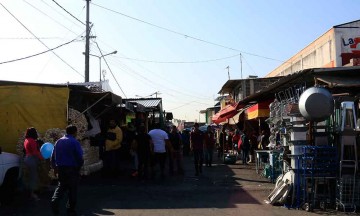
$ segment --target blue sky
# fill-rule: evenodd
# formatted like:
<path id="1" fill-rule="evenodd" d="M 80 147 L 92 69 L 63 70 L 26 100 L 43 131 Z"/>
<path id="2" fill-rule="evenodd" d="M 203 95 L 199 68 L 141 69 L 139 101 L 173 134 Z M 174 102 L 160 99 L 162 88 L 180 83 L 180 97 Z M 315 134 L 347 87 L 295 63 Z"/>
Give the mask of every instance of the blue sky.
<path id="1" fill-rule="evenodd" d="M 106 77 L 115 93 L 128 98 L 133 98 L 137 95 L 146 96 L 159 91 L 163 99 L 164 109 L 173 112 L 175 118 L 193 121 L 199 118 L 198 111 L 212 106 L 219 91 L 228 78 L 226 66 L 230 66 L 230 79 L 246 78 L 250 75 L 264 76 L 324 33 L 333 26 L 359 19 L 358 8 L 360 3 L 356 0 L 304 0 L 300 1 L 232 0 L 221 1 L 209 0 L 121 0 L 92 0 L 90 6 L 90 20 L 93 24 L 92 35 L 97 37 L 91 42 L 91 54 L 100 55 L 94 40 L 98 43 L 104 54 L 117 50 L 116 54 L 105 57 L 117 82 L 103 60 L 101 68 L 106 70 Z M 85 0 L 57 0 L 56 2 L 81 21 L 76 20 L 51 0 L 0 0 L 0 27 L 0 63 L 32 55 L 77 39 L 73 42 L 54 50 L 55 54 L 51 52 L 16 62 L 0 64 L 0 80 L 49 83 L 84 82 L 84 57 L 85 43 L 83 39 L 85 27 L 80 21 L 85 22 Z M 99 81 L 99 58 L 90 57 L 90 81 Z M 241 73 L 240 52 L 242 56 L 242 71 Z M 205 116 L 200 116 L 202 122 Z"/>

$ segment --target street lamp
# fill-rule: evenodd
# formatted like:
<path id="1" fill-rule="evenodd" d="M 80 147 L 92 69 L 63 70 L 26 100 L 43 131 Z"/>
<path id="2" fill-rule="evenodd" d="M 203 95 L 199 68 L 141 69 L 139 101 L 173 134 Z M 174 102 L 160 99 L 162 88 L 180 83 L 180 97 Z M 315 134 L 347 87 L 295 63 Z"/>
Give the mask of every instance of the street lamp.
<path id="1" fill-rule="evenodd" d="M 92 54 L 89 54 L 90 56 L 97 57 L 99 60 L 100 76 L 100 83 L 101 81 L 101 58 L 102 58 L 109 55 L 114 54 L 118 53 L 117 52 L 116 50 L 110 53 L 106 54 L 100 56 Z M 84 52 L 83 54 L 85 54 Z"/>

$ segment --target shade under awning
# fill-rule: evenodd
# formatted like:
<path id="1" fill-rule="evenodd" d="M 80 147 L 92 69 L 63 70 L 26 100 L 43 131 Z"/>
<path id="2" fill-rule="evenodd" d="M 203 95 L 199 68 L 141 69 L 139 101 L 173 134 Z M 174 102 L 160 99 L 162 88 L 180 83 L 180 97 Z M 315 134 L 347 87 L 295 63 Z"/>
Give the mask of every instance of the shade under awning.
<path id="1" fill-rule="evenodd" d="M 265 101 L 263 102 L 257 103 L 250 107 L 246 109 L 246 115 L 248 120 L 257 118 L 262 117 L 269 117 L 270 114 L 269 105 L 272 101 Z"/>
<path id="2" fill-rule="evenodd" d="M 327 76 L 323 75 L 315 78 L 317 79 L 317 80 L 325 83 L 330 87 L 359 87 L 360 85 L 360 80 L 356 78 L 352 79 L 347 78 L 349 77 L 333 76 L 329 75 Z"/>

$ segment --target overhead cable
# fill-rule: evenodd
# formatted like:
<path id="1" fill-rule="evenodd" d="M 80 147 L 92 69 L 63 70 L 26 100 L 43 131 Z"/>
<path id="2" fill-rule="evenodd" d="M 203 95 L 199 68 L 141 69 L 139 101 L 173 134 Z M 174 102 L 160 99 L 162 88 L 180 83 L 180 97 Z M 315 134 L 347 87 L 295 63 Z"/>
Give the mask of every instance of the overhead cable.
<path id="1" fill-rule="evenodd" d="M 76 35 L 77 33 L 67 27 L 57 20 L 51 17 L 50 16 L 39 9 L 25 0 L 22 0 L 26 3 L 41 13 L 50 19 L 66 29 L 71 32 L 75 34 Z"/>
<path id="2" fill-rule="evenodd" d="M 31 31 L 16 17 L 1 3 L 0 4 L 14 19 L 18 22 L 31 34 L 36 38 L 37 38 L 37 40 L 47 48 L 50 50 L 50 48 L 43 42 Z M 50 51 L 56 56 L 64 63 L 68 66 L 74 71 L 78 74 L 84 77 L 84 76 L 70 65 L 58 55 L 52 50 Z"/>
<path id="3" fill-rule="evenodd" d="M 70 22 L 71 22 L 75 25 L 80 28 L 83 28 L 83 26 L 79 25 L 79 23 L 77 22 L 75 23 L 72 18 L 71 20 L 68 16 L 66 16 L 62 13 L 61 13 L 56 9 L 48 3 L 46 1 L 48 0 L 41 0 L 43 4 L 44 4 L 51 9 L 53 10 L 51 11 L 53 11 L 61 16 Z"/>
<path id="4" fill-rule="evenodd" d="M 118 86 L 123 94 L 126 99 L 127 97 L 120 85 L 117 80 L 108 64 L 105 57 L 104 56 L 101 49 L 100 48 L 97 42 L 94 43 L 96 44 L 98 49 L 106 64 L 109 70 Z"/>
<path id="5" fill-rule="evenodd" d="M 84 25 L 87 25 L 69 12 L 67 10 L 54 0 L 52 0 L 52 1 L 65 11 L 67 13 L 79 22 Z"/>
<path id="6" fill-rule="evenodd" d="M 263 56 L 256 54 L 251 53 L 242 51 L 235 48 L 230 47 L 219 44 L 212 42 L 208 41 L 198 38 L 185 34 L 157 25 L 131 16 L 125 14 L 111 9 L 105 7 L 91 2 L 91 4 L 92 4 L 105 10 L 111 11 L 112 12 L 123 16 L 137 21 L 166 31 L 179 35 L 186 37 L 184 38 L 189 38 L 195 40 L 205 43 L 220 47 L 234 51 L 239 52 L 258 57 L 270 60 L 277 61 L 285 63 L 289 63 L 289 62 L 272 58 Z"/>
<path id="7" fill-rule="evenodd" d="M 38 53 L 28 56 L 16 59 L 6 61 L 2 62 L 0 62 L 0 64 L 4 64 L 18 61 L 23 60 L 34 57 L 39 55 L 44 54 L 48 52 L 52 51 L 61 47 L 69 44 L 77 40 L 78 39 L 74 39 L 70 41 L 60 45 L 54 48 L 49 49 L 45 51 Z"/>
<path id="8" fill-rule="evenodd" d="M 35 40 L 40 39 L 44 40 L 55 39 L 60 40 L 64 38 L 56 37 L 40 37 L 36 38 L 32 37 L 0 37 L 0 40 Z"/>
<path id="9" fill-rule="evenodd" d="M 239 54 L 235 55 L 234 55 L 226 57 L 214 59 L 205 60 L 191 61 L 162 61 L 148 60 L 140 59 L 125 57 L 117 57 L 120 58 L 130 60 L 145 62 L 152 63 L 170 64 L 187 64 L 202 63 L 209 62 L 218 61 L 226 59 L 233 58 L 239 56 Z"/>

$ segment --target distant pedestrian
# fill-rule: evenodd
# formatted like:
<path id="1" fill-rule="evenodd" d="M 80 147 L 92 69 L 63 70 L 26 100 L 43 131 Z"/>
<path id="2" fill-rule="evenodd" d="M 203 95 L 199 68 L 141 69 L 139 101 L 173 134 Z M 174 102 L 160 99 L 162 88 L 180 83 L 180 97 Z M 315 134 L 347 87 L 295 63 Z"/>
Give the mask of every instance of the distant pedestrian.
<path id="1" fill-rule="evenodd" d="M 146 179 L 150 176 L 148 176 L 151 157 L 153 150 L 153 145 L 152 140 L 150 135 L 146 133 L 145 128 L 145 126 L 140 126 L 138 132 L 138 133 L 135 138 L 136 146 L 136 150 L 138 157 L 138 177 L 141 179 Z"/>
<path id="2" fill-rule="evenodd" d="M 59 139 L 55 144 L 54 149 L 51 156 L 51 163 L 56 175 L 58 175 L 58 185 L 54 193 L 52 198 L 51 203 L 52 210 L 55 215 L 59 215 L 59 202 L 62 197 L 67 190 L 68 192 L 68 201 L 66 206 L 68 215 L 76 215 L 75 209 L 77 201 L 77 192 L 78 184 L 80 173 L 80 169 L 84 162 L 83 157 L 83 151 L 80 144 L 76 139 L 77 131 L 77 127 L 72 125 L 68 125 L 66 129 L 66 135 Z"/>
<path id="3" fill-rule="evenodd" d="M 194 157 L 195 175 L 197 176 L 202 173 L 203 155 L 203 147 L 204 149 L 203 142 L 203 134 L 199 129 L 199 125 L 200 124 L 196 123 L 194 125 L 194 131 L 191 132 L 190 137 L 190 147 L 193 153 Z"/>
<path id="4" fill-rule="evenodd" d="M 185 156 L 189 156 L 190 150 L 190 129 L 184 129 L 181 134 L 182 141 L 183 145 L 183 155 Z"/>
<path id="5" fill-rule="evenodd" d="M 178 174 L 182 175 L 184 173 L 183 166 L 183 148 L 181 136 L 176 126 L 172 126 L 171 132 L 169 134 L 169 138 L 171 145 L 173 149 L 173 154 L 171 155 L 173 158 L 173 162 L 175 162 L 177 170 L 176 169 L 177 173 Z M 170 167 L 171 173 L 173 173 L 174 172 L 173 167 Z"/>
<path id="6" fill-rule="evenodd" d="M 151 130 L 149 133 L 150 137 L 151 136 L 154 147 L 154 163 L 153 165 L 159 164 L 161 177 L 163 180 L 165 177 L 165 166 L 167 151 L 169 152 L 172 151 L 170 142 L 168 136 L 168 135 L 164 130 L 160 129 L 160 124 L 155 124 L 155 129 Z M 154 168 L 153 166 L 152 169 L 152 177 L 155 177 Z"/>
<path id="7" fill-rule="evenodd" d="M 31 199 L 36 200 L 40 200 L 35 192 L 36 189 L 38 189 L 39 183 L 39 176 L 38 167 L 40 160 L 44 159 L 41 154 L 39 148 L 38 141 L 37 143 L 38 138 L 38 134 L 36 129 L 33 127 L 26 129 L 24 145 L 25 155 L 24 162 L 29 172 L 29 182 L 28 187 L 30 194 Z"/>
<path id="8" fill-rule="evenodd" d="M 242 142 L 241 142 L 242 158 L 242 163 L 244 164 L 248 164 L 247 161 L 248 156 L 250 148 L 250 143 L 249 139 L 247 135 L 247 131 L 244 131 L 242 135 L 241 136 Z"/>
<path id="9" fill-rule="evenodd" d="M 215 145 L 215 136 L 210 125 L 209 127 L 208 125 L 207 130 L 204 135 L 204 148 L 205 164 L 206 166 L 211 167 L 212 165 L 213 156 L 213 152 Z"/>
<path id="10" fill-rule="evenodd" d="M 219 136 L 219 141 L 218 156 L 219 159 L 223 157 L 224 147 L 225 146 L 227 142 L 226 141 L 226 128 L 227 127 L 223 126 Z"/>
<path id="11" fill-rule="evenodd" d="M 241 137 L 240 138 L 240 133 L 239 129 L 236 129 L 234 135 L 232 137 L 232 143 L 234 144 L 232 144 L 235 150 L 239 149 L 238 148 L 238 144 Z"/>

